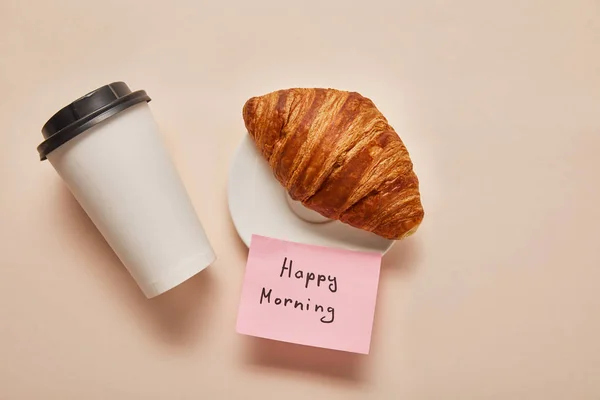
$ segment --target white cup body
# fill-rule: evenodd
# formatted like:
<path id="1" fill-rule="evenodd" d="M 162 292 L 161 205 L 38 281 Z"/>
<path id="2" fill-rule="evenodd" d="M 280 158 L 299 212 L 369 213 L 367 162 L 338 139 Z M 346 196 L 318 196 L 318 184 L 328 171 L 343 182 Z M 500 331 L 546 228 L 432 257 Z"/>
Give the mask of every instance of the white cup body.
<path id="1" fill-rule="evenodd" d="M 70 190 L 148 298 L 156 296 L 176 286 L 209 266 L 215 259 L 215 255 L 176 169 L 163 144 L 162 139 L 148 104 L 144 102 L 133 106 L 107 119 L 65 143 L 47 155 L 49 161 L 66 183 Z"/>

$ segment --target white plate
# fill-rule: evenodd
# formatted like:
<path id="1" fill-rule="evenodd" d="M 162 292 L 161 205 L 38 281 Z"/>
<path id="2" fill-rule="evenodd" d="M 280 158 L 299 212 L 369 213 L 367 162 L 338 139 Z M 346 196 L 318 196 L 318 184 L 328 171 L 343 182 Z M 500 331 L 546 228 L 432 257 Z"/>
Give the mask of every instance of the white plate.
<path id="1" fill-rule="evenodd" d="M 274 176 L 268 164 L 259 152 L 249 135 L 245 135 L 235 154 L 230 171 L 228 187 L 228 195 L 229 209 L 236 229 L 243 242 L 249 247 L 252 234 L 254 234 L 302 243 L 354 250 L 376 252 L 383 254 L 389 250 L 395 241 L 385 239 L 372 233 L 361 230 L 340 222 L 331 220 L 321 223 L 312 223 L 304 220 L 321 216 L 297 203 L 291 202 L 285 190 Z M 291 208 L 289 202 L 304 218 L 300 218 Z"/>

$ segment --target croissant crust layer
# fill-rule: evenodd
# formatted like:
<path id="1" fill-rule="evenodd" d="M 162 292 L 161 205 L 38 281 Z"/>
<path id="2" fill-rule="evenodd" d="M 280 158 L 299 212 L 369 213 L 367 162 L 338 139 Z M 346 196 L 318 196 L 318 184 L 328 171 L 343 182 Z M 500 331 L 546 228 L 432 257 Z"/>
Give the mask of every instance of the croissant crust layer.
<path id="1" fill-rule="evenodd" d="M 259 150 L 268 162 L 276 178 L 294 200 L 330 219 L 339 220 L 357 228 L 372 232 L 387 239 L 399 240 L 415 232 L 423 219 L 424 213 L 420 198 L 419 183 L 408 152 L 401 139 L 371 100 L 355 92 L 316 88 L 294 88 L 274 92 L 249 99 L 243 107 L 243 118 L 247 129 Z"/>

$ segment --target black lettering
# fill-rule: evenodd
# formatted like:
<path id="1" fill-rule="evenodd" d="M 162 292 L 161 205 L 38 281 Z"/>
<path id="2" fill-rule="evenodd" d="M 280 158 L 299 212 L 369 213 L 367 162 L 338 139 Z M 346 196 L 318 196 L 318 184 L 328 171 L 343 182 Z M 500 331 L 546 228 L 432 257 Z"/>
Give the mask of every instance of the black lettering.
<path id="1" fill-rule="evenodd" d="M 288 276 L 291 277 L 291 272 L 292 260 L 290 260 L 290 266 L 288 267 L 286 267 L 287 261 L 287 257 L 285 257 L 283 263 L 280 275 L 281 278 L 283 276 L 286 270 L 288 270 Z"/>
<path id="2" fill-rule="evenodd" d="M 309 284 L 310 281 L 315 279 L 315 274 L 311 272 L 309 272 L 308 274 L 307 272 L 306 279 L 305 288 L 308 288 Z"/>
<path id="3" fill-rule="evenodd" d="M 302 302 L 296 301 L 295 300 L 294 309 L 295 309 L 299 307 L 300 307 L 301 310 L 304 310 L 304 306 Z"/>
<path id="4" fill-rule="evenodd" d="M 284 306 L 287 306 L 289 302 L 290 303 L 293 303 L 293 300 L 288 298 L 285 298 L 284 302 Z"/>
<path id="5" fill-rule="evenodd" d="M 317 286 L 320 287 L 320 283 L 326 281 L 326 276 L 321 274 L 319 274 L 317 278 Z"/>
<path id="6" fill-rule="evenodd" d="M 295 274 L 295 277 L 298 279 L 302 279 L 303 277 L 303 272 L 302 270 L 298 270 Z"/>
<path id="7" fill-rule="evenodd" d="M 276 305 L 280 305 L 282 302 L 281 298 L 275 298 L 274 304 L 275 303 Z"/>
<path id="8" fill-rule="evenodd" d="M 267 299 L 267 301 L 270 305 L 270 298 L 272 291 L 272 289 L 269 289 L 269 290 L 267 293 L 266 290 L 263 286 L 261 293 L 260 302 L 261 305 L 263 302 L 263 298 Z"/>
<path id="9" fill-rule="evenodd" d="M 332 283 L 329 284 L 329 288 L 331 292 L 335 293 L 337 290 L 337 279 L 334 275 L 334 277 L 328 276 L 328 280 Z"/>
<path id="10" fill-rule="evenodd" d="M 327 310 L 330 314 L 330 317 L 331 319 L 327 321 L 326 318 L 327 316 L 322 317 L 320 320 L 321 322 L 326 323 L 331 323 L 334 321 L 335 317 L 335 311 L 333 307 L 328 307 Z"/>
<path id="11" fill-rule="evenodd" d="M 320 308 L 321 313 L 322 312 L 324 312 L 324 307 L 320 305 L 316 305 L 315 308 L 315 312 L 318 312 Z"/>

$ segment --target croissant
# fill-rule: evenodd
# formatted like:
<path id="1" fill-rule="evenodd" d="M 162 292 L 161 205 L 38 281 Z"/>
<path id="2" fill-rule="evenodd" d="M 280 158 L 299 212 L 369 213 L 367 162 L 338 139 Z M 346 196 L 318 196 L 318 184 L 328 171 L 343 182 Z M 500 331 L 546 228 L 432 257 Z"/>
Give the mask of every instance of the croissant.
<path id="1" fill-rule="evenodd" d="M 267 160 L 276 178 L 294 200 L 330 219 L 339 220 L 357 228 L 372 232 L 387 239 L 399 240 L 413 234 L 423 220 L 424 214 L 419 191 L 419 181 L 413 170 L 413 165 L 408 152 L 400 138 L 371 100 L 355 92 L 316 88 L 296 88 L 272 92 L 262 96 L 250 98 L 243 106 L 243 117 L 246 128 L 260 152 Z"/>

